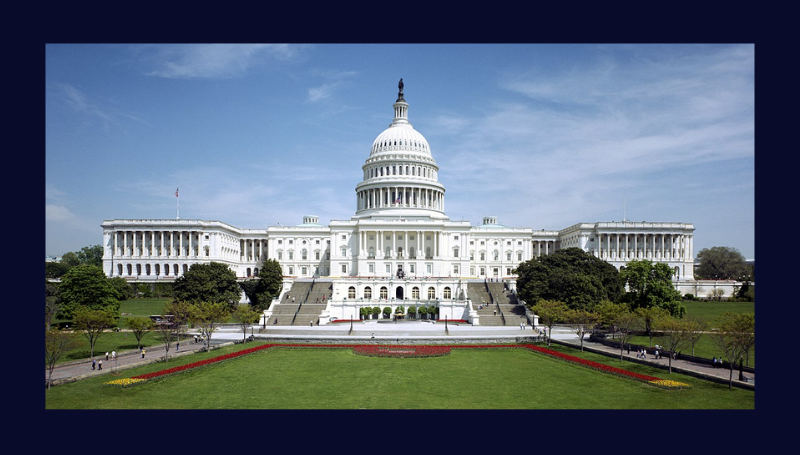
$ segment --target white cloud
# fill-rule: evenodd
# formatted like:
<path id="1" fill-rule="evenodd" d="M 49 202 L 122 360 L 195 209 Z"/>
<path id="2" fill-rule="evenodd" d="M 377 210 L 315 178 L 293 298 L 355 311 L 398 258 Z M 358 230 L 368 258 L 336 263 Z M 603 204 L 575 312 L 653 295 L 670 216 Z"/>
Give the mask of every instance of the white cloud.
<path id="1" fill-rule="evenodd" d="M 46 221 L 51 222 L 60 222 L 71 221 L 76 219 L 75 215 L 67 208 L 63 206 L 58 205 L 46 204 L 46 208 L 45 217 Z"/>
<path id="2" fill-rule="evenodd" d="M 168 78 L 232 78 L 240 76 L 253 66 L 264 63 L 271 58 L 282 60 L 292 58 L 298 46 L 286 44 L 178 44 L 174 45 L 142 48 L 147 51 L 152 50 L 154 54 L 143 57 L 155 68 L 146 74 Z"/>

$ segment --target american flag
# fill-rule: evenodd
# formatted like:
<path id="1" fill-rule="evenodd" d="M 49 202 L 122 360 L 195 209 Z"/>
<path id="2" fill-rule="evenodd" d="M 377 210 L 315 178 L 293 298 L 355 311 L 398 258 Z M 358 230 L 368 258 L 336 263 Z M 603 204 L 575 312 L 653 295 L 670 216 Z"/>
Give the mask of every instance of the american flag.
<path id="1" fill-rule="evenodd" d="M 395 203 L 399 203 L 401 202 L 401 198 L 399 195 L 395 201 Z"/>
<path id="2" fill-rule="evenodd" d="M 176 189 L 175 196 L 178 197 L 179 197 L 179 192 L 177 187 Z"/>

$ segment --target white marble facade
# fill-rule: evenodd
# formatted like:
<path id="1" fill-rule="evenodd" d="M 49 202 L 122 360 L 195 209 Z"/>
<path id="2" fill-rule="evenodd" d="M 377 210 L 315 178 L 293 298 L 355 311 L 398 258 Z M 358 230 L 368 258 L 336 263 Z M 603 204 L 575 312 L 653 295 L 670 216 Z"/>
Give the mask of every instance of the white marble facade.
<path id="1" fill-rule="evenodd" d="M 675 272 L 676 281 L 693 280 L 693 224 L 673 222 L 611 222 L 581 223 L 558 231 L 505 227 L 494 216 L 487 216 L 475 227 L 468 221 L 451 221 L 445 213 L 445 186 L 437 180 L 439 169 L 426 139 L 408 121 L 408 107 L 401 89 L 394 105 L 394 118 L 389 127 L 377 136 L 362 167 L 363 180 L 356 185 L 355 214 L 348 220 L 331 221 L 327 226 L 319 224 L 317 216 L 306 216 L 301 224 L 293 226 L 271 226 L 264 229 L 241 229 L 219 221 L 115 219 L 103 221 L 104 270 L 107 275 L 145 282 L 172 281 L 195 263 L 220 262 L 226 264 L 242 279 L 255 276 L 264 259 L 277 259 L 288 281 L 316 278 L 330 279 L 334 284 L 334 297 L 345 298 L 352 287 L 356 287 L 356 298 L 363 298 L 367 286 L 373 294 L 382 287 L 378 282 L 393 283 L 387 293 L 388 297 L 410 298 L 415 286 L 426 300 L 431 289 L 443 308 L 446 294 L 451 300 L 457 300 L 464 282 L 471 280 L 504 280 L 513 284 L 515 276 L 513 270 L 519 263 L 569 247 L 577 247 L 609 262 L 619 269 L 632 259 L 647 259 L 668 264 Z M 451 313 L 451 319 L 461 319 L 466 310 L 458 309 Z M 345 318 L 346 309 L 331 317 Z"/>

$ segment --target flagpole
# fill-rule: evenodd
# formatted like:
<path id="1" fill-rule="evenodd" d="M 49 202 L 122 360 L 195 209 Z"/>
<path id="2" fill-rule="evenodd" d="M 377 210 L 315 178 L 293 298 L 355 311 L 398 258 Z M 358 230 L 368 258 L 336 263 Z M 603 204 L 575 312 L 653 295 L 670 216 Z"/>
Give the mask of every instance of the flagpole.
<path id="1" fill-rule="evenodd" d="M 176 188 L 175 197 L 176 195 L 176 219 L 180 219 L 179 214 L 179 188 L 180 187 Z"/>

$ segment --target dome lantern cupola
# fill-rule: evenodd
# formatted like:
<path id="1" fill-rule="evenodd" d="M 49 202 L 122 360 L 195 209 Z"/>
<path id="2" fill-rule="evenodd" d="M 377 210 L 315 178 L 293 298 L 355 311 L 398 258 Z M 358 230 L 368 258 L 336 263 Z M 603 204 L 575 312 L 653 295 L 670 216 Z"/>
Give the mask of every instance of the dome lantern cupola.
<path id="1" fill-rule="evenodd" d="M 364 180 L 356 186 L 357 200 L 356 217 L 389 216 L 400 216 L 404 217 L 419 216 L 447 219 L 444 213 L 444 186 L 437 181 L 439 168 L 432 156 L 428 142 L 408 121 L 408 104 L 404 98 L 402 78 L 398 85 L 398 96 L 394 104 L 394 120 L 374 141 L 369 156 L 362 167 Z"/>

